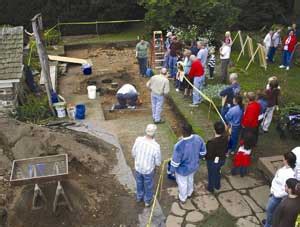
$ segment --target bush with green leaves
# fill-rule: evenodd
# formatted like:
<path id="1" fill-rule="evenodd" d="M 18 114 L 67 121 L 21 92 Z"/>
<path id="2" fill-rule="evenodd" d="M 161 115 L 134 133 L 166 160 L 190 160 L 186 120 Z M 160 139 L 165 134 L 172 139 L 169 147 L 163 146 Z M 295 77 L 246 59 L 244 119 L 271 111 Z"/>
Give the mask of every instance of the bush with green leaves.
<path id="1" fill-rule="evenodd" d="M 29 122 L 38 123 L 42 120 L 48 119 L 52 116 L 51 114 L 51 110 L 49 109 L 48 100 L 46 95 L 44 95 L 40 97 L 32 95 L 28 95 L 27 98 L 26 103 L 17 107 L 16 111 L 16 115 L 17 119 L 22 121 Z"/>

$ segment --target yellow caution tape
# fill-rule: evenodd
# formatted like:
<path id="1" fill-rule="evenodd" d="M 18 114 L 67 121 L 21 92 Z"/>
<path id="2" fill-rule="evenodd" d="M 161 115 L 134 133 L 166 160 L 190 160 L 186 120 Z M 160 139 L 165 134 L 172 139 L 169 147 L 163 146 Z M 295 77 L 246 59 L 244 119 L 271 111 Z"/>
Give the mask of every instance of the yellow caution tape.
<path id="1" fill-rule="evenodd" d="M 184 78 L 192 88 L 196 91 L 207 101 L 213 106 L 216 112 L 224 124 L 226 125 L 226 123 L 219 111 L 217 107 L 213 101 L 212 99 L 211 99 L 207 96 L 201 91 L 192 84 L 188 79 L 188 78 L 185 77 L 187 76 L 183 76 Z"/>

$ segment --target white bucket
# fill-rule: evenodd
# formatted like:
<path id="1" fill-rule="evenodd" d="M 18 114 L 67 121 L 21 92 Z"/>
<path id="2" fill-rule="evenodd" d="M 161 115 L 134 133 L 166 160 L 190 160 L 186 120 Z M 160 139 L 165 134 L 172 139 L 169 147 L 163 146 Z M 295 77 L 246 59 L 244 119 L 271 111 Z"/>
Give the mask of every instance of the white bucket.
<path id="1" fill-rule="evenodd" d="M 96 89 L 97 89 L 95 85 L 91 85 L 87 87 L 88 93 L 88 98 L 91 99 L 96 99 Z"/>
<path id="2" fill-rule="evenodd" d="M 57 113 L 57 117 L 59 118 L 63 118 L 67 116 L 66 115 L 65 102 L 59 102 L 57 103 L 56 103 L 52 106 L 54 106 Z"/>

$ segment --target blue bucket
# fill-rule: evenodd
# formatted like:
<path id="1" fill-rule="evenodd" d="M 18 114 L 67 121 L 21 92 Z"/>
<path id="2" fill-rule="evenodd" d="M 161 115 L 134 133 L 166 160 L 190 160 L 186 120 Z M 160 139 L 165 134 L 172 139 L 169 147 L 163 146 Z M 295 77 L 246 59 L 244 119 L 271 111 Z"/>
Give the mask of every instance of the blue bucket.
<path id="1" fill-rule="evenodd" d="M 82 66 L 82 70 L 84 75 L 91 75 L 92 73 L 92 68 L 90 64 L 83 64 Z"/>
<path id="2" fill-rule="evenodd" d="M 85 105 L 81 104 L 77 104 L 79 105 L 76 105 L 75 112 L 75 118 L 81 120 L 85 118 L 85 112 L 86 108 L 85 110 Z"/>

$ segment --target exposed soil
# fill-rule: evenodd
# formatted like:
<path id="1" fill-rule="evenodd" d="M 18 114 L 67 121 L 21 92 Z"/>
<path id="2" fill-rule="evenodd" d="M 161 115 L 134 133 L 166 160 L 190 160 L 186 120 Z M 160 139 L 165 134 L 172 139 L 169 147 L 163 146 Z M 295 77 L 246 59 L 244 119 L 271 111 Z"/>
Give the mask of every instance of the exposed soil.
<path id="1" fill-rule="evenodd" d="M 56 182 L 39 185 L 47 198 L 47 203 L 44 209 L 32 211 L 33 185 L 29 185 L 16 187 L 9 186 L 7 182 L 1 180 L 0 187 L 0 194 L 5 195 L 9 216 L 8 220 L 9 226 L 18 227 L 30 227 L 35 226 L 39 227 L 70 226 L 136 226 L 137 222 L 137 208 L 134 200 L 134 196 L 127 191 L 110 172 L 116 162 L 115 152 L 116 148 L 108 144 L 101 140 L 86 134 L 66 130 L 59 132 L 40 127 L 27 125 L 13 120 L 0 119 L 0 127 L 2 131 L 1 135 L 0 148 L 3 152 L 0 162 L 7 166 L 3 172 L 5 178 L 9 177 L 11 160 L 19 156 L 22 151 L 29 157 L 66 153 L 69 155 L 69 177 L 62 182 L 65 191 L 72 204 L 74 211 L 70 212 L 65 206 L 60 206 L 58 210 L 54 215 L 52 208 L 56 187 Z M 28 141 L 32 141 L 35 149 L 28 143 Z"/>

